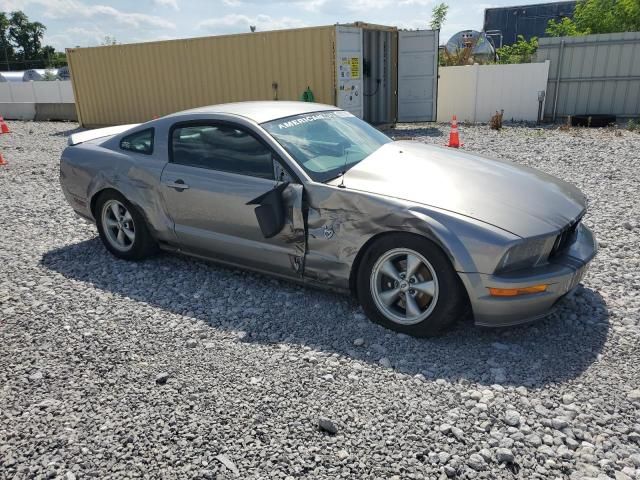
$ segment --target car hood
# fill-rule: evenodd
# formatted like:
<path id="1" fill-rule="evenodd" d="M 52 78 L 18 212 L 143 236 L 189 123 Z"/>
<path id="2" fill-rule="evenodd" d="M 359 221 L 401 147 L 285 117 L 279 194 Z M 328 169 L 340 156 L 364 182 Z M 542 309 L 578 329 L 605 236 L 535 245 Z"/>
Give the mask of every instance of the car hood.
<path id="1" fill-rule="evenodd" d="M 427 145 L 416 141 L 399 141 L 385 145 L 348 171 L 344 177 L 344 184 L 347 189 L 363 191 L 391 197 L 447 210 L 491 224 L 522 237 L 528 237 L 557 231 L 576 219 L 586 208 L 586 198 L 576 187 L 545 173 L 504 160 L 491 159 L 462 151 Z M 343 179 L 337 179 L 329 183 L 338 185 Z"/>

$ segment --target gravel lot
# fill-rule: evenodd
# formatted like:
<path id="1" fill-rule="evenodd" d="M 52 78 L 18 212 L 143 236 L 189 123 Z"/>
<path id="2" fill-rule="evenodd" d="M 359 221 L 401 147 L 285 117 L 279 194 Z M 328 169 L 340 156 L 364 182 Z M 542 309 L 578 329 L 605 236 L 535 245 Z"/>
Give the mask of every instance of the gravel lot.
<path id="1" fill-rule="evenodd" d="M 577 184 L 592 202 L 585 222 L 595 230 L 602 246 L 583 285 L 549 318 L 530 326 L 490 331 L 463 324 L 441 338 L 421 340 L 398 335 L 369 323 L 355 303 L 347 298 L 166 253 L 139 265 L 116 260 L 101 246 L 94 227 L 76 218 L 64 200 L 58 184 L 58 157 L 74 124 L 9 122 L 12 134 L 0 136 L 0 150 L 9 163 L 0 170 L 0 478 L 327 478 L 381 479 L 462 478 L 591 478 L 640 479 L 640 135 L 624 132 L 509 126 L 499 133 L 482 126 L 460 128 L 465 148 L 531 165 Z M 393 133 L 443 145 L 448 128 L 410 127 Z M 318 428 L 318 419 L 325 416 L 338 431 L 333 435 Z"/>

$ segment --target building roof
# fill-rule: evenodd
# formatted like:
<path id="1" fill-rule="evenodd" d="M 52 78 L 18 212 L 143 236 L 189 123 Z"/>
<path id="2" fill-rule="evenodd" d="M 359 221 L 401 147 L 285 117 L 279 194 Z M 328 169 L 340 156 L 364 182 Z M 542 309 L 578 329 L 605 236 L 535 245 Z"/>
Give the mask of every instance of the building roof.
<path id="1" fill-rule="evenodd" d="M 527 4 L 513 5 L 503 6 L 489 7 L 485 8 L 485 12 L 489 10 L 490 11 L 502 10 L 523 9 L 541 7 L 558 7 L 567 6 L 571 4 L 576 4 L 578 0 L 565 0 L 561 1 L 556 1 Z"/>
<path id="2" fill-rule="evenodd" d="M 258 123 L 262 123 L 278 119 L 301 114 L 323 111 L 338 110 L 335 106 L 316 103 L 291 101 L 249 101 L 247 102 L 242 102 L 222 104 L 196 108 L 178 113 L 223 113 L 241 116 L 249 119 Z"/>

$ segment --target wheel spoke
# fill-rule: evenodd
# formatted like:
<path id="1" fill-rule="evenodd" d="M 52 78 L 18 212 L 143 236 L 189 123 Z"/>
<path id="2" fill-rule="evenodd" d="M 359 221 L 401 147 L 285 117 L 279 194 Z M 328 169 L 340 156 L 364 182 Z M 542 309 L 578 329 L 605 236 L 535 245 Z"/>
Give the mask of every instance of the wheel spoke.
<path id="1" fill-rule="evenodd" d="M 121 215 L 119 211 L 119 206 L 115 202 L 110 205 L 110 206 L 112 213 L 113 214 L 115 219 L 119 221 L 120 219 L 121 221 Z"/>
<path id="2" fill-rule="evenodd" d="M 415 274 L 421 265 L 421 260 L 416 256 L 411 254 L 407 254 L 406 267 L 406 278 L 408 279 L 415 275 Z"/>
<path id="3" fill-rule="evenodd" d="M 123 222 L 132 222 L 132 218 L 130 212 L 127 210 L 125 210 L 125 213 L 123 217 Z"/>
<path id="4" fill-rule="evenodd" d="M 118 222 L 109 218 L 106 218 L 105 221 L 107 227 L 112 228 L 117 228 L 118 224 Z"/>
<path id="5" fill-rule="evenodd" d="M 123 228 L 122 231 L 128 238 L 131 242 L 133 242 L 135 238 L 135 233 L 129 229 L 127 228 Z"/>
<path id="6" fill-rule="evenodd" d="M 415 299 L 409 292 L 405 292 L 406 312 L 406 317 L 414 317 L 419 316 L 422 312 Z"/>
<path id="7" fill-rule="evenodd" d="M 117 237 L 117 241 L 120 245 L 125 246 L 125 234 L 124 234 L 122 229 L 121 228 L 118 232 Z"/>
<path id="8" fill-rule="evenodd" d="M 379 293 L 381 299 L 385 304 L 389 306 L 393 304 L 398 298 L 401 292 L 402 291 L 399 288 L 385 291 Z"/>
<path id="9" fill-rule="evenodd" d="M 389 260 L 381 265 L 380 272 L 390 278 L 397 282 L 399 282 L 402 280 L 396 268 L 390 260 Z"/>
<path id="10" fill-rule="evenodd" d="M 429 296 L 433 297 L 435 292 L 435 282 L 432 280 L 413 284 L 410 287 L 416 290 Z"/>

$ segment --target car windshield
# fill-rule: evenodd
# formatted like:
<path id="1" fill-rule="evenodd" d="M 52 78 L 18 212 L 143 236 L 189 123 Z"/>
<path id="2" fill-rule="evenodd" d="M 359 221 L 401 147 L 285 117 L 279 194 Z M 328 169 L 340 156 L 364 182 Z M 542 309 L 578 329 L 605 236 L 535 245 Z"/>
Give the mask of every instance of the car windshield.
<path id="1" fill-rule="evenodd" d="M 261 124 L 283 147 L 309 175 L 314 181 L 325 182 L 340 175 L 373 153 L 383 145 L 392 141 L 391 139 L 370 125 L 347 112 L 338 110 L 297 115 Z"/>

